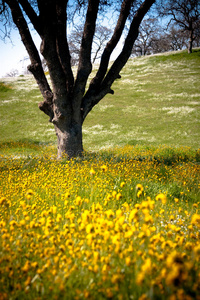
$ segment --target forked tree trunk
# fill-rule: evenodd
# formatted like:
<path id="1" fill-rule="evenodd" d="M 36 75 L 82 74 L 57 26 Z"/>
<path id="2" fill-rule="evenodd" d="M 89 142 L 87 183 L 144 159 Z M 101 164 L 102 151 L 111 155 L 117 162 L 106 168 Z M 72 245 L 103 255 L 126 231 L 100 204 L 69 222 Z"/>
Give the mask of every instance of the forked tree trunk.
<path id="1" fill-rule="evenodd" d="M 98 71 L 86 89 L 88 79 L 92 70 L 91 57 L 92 45 L 98 13 L 100 6 L 101 0 L 88 0 L 88 5 L 85 19 L 84 30 L 80 47 L 79 61 L 76 78 L 74 78 L 71 65 L 71 58 L 68 45 L 66 28 L 67 20 L 67 0 L 58 0 L 54 1 L 44 0 L 37 0 L 37 7 L 36 12 L 28 0 L 5 0 L 11 11 L 14 22 L 18 29 L 31 61 L 29 70 L 34 76 L 37 82 L 44 100 L 39 103 L 39 108 L 50 117 L 50 120 L 54 125 L 57 136 L 58 148 L 58 159 L 64 154 L 70 158 L 82 155 L 83 150 L 82 141 L 82 124 L 88 114 L 97 103 L 109 93 L 113 94 L 114 92 L 111 88 L 114 81 L 120 77 L 120 72 L 130 57 L 133 45 L 138 36 L 138 29 L 141 22 L 155 0 L 144 0 L 138 8 L 131 21 L 129 30 L 122 49 L 119 55 L 108 71 L 110 58 L 112 53 L 120 39 L 133 4 L 134 0 L 125 0 L 121 1 L 121 8 L 118 20 L 112 36 L 110 40 L 107 44 L 102 55 Z M 27 15 L 36 30 L 40 36 L 42 41 L 40 51 L 47 63 L 48 68 L 51 81 L 51 88 L 45 75 L 40 57 L 29 30 L 25 15 Z"/>

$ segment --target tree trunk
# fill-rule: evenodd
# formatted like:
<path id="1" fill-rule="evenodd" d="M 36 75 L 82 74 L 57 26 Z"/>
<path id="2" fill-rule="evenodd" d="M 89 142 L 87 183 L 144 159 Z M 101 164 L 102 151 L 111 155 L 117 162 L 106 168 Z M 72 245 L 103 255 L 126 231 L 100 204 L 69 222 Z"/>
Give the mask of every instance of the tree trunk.
<path id="1" fill-rule="evenodd" d="M 66 124 L 65 120 L 61 121 L 60 119 L 59 124 L 54 124 L 54 125 L 56 132 L 57 137 L 58 153 L 58 158 L 60 158 L 66 155 L 69 159 L 74 157 L 81 156 L 82 156 L 83 151 L 82 140 L 82 125 L 75 122 L 71 122 L 71 124 Z"/>
<path id="2" fill-rule="evenodd" d="M 189 54 L 192 53 L 192 47 L 194 38 L 193 37 L 193 30 L 191 30 L 190 33 L 188 45 L 188 52 Z"/>

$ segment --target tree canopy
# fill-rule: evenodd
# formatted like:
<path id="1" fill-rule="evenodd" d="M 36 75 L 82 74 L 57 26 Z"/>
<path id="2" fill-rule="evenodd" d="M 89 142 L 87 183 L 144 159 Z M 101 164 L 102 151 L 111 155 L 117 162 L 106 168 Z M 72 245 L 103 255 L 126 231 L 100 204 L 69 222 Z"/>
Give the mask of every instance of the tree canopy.
<path id="1" fill-rule="evenodd" d="M 192 52 L 193 41 L 197 38 L 199 34 L 198 30 L 200 25 L 200 1 L 198 0 L 161 0 L 161 4 L 159 6 L 159 11 L 161 16 L 166 16 L 170 19 L 169 23 L 172 23 L 176 25 L 184 31 L 188 32 L 189 36 L 188 49 L 188 53 Z"/>

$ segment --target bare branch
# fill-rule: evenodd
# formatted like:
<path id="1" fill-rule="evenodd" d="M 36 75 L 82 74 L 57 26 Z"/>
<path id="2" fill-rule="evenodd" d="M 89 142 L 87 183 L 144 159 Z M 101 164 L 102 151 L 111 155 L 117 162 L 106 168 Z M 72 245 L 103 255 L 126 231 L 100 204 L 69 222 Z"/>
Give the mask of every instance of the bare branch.
<path id="1" fill-rule="evenodd" d="M 41 34 L 42 28 L 39 18 L 31 5 L 28 1 L 29 0 L 19 0 L 19 2 L 21 5 L 26 14 L 32 23 L 34 27 L 39 34 Z"/>
<path id="2" fill-rule="evenodd" d="M 105 49 L 102 55 L 100 66 L 98 71 L 95 77 L 91 82 L 87 94 L 91 95 L 95 89 L 96 91 L 96 87 L 100 85 L 107 71 L 108 66 L 110 57 L 113 51 L 120 39 L 127 19 L 130 11 L 130 8 L 134 0 L 124 0 L 122 4 L 120 14 L 113 35 L 111 39 L 107 44 Z"/>
<path id="3" fill-rule="evenodd" d="M 26 21 L 21 10 L 17 1 L 15 0 L 6 0 L 5 2 L 8 4 L 11 10 L 12 17 L 14 22 L 18 29 L 23 43 L 29 55 L 31 61 L 31 65 L 27 68 L 31 71 L 35 78 L 37 82 L 44 99 L 45 99 L 46 102 L 46 91 L 52 92 L 50 88 L 43 70 L 42 65 L 39 54 L 35 45 L 33 41 Z"/>
<path id="4" fill-rule="evenodd" d="M 84 97 L 82 106 L 83 108 L 83 121 L 87 115 L 92 108 L 108 93 L 110 93 L 112 83 L 117 79 L 122 68 L 123 68 L 127 61 L 130 56 L 132 49 L 134 43 L 138 35 L 138 29 L 141 22 L 143 18 L 155 1 L 156 0 L 145 0 L 141 5 L 137 11 L 133 19 L 123 48 L 120 54 L 113 64 L 103 81 L 100 87 L 99 91 L 96 91 L 96 94 L 90 94 L 92 95 L 86 93 L 85 97 Z"/>
<path id="5" fill-rule="evenodd" d="M 84 29 L 83 34 L 80 51 L 79 65 L 78 67 L 77 78 L 75 84 L 74 93 L 74 97 L 79 104 L 81 103 L 82 96 L 83 96 L 85 92 L 85 88 L 88 77 L 91 72 L 92 68 L 91 59 L 91 53 L 93 37 L 94 35 L 97 16 L 99 4 L 99 0 L 89 0 Z"/>
<path id="6" fill-rule="evenodd" d="M 57 19 L 57 50 L 61 64 L 62 66 L 67 79 L 67 90 L 72 93 L 73 89 L 74 82 L 74 78 L 71 67 L 71 58 L 69 50 L 69 48 L 66 36 L 66 18 L 67 20 L 66 12 L 67 0 L 63 1 L 64 0 L 59 0 L 56 5 Z"/>

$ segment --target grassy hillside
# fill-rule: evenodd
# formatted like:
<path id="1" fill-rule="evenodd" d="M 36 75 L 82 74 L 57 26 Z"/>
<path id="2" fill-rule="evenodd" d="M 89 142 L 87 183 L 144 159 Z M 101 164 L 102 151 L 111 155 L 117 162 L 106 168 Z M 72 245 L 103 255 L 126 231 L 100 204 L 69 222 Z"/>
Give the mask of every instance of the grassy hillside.
<path id="1" fill-rule="evenodd" d="M 133 145 L 151 145 L 156 146 L 160 144 L 182 146 L 189 146 L 195 149 L 199 148 L 200 134 L 200 113 L 199 109 L 200 101 L 200 51 L 198 48 L 190 56 L 185 52 L 167 53 L 167 54 L 130 59 L 128 63 L 121 73 L 122 78 L 116 81 L 113 86 L 115 94 L 106 96 L 93 110 L 88 116 L 83 126 L 84 146 L 85 150 L 98 150 L 102 148 L 108 148 L 118 145 L 120 146 L 128 144 Z M 17 142 L 21 141 L 26 142 L 27 146 L 33 148 L 36 143 L 51 143 L 56 146 L 56 138 L 52 124 L 48 123 L 48 117 L 38 110 L 37 103 L 41 101 L 41 96 L 36 84 L 32 76 L 21 76 L 23 77 L 1 79 L 0 88 L 0 113 L 1 117 L 0 122 L 1 127 L 0 138 L 0 142 L 3 147 L 9 142 Z"/>

